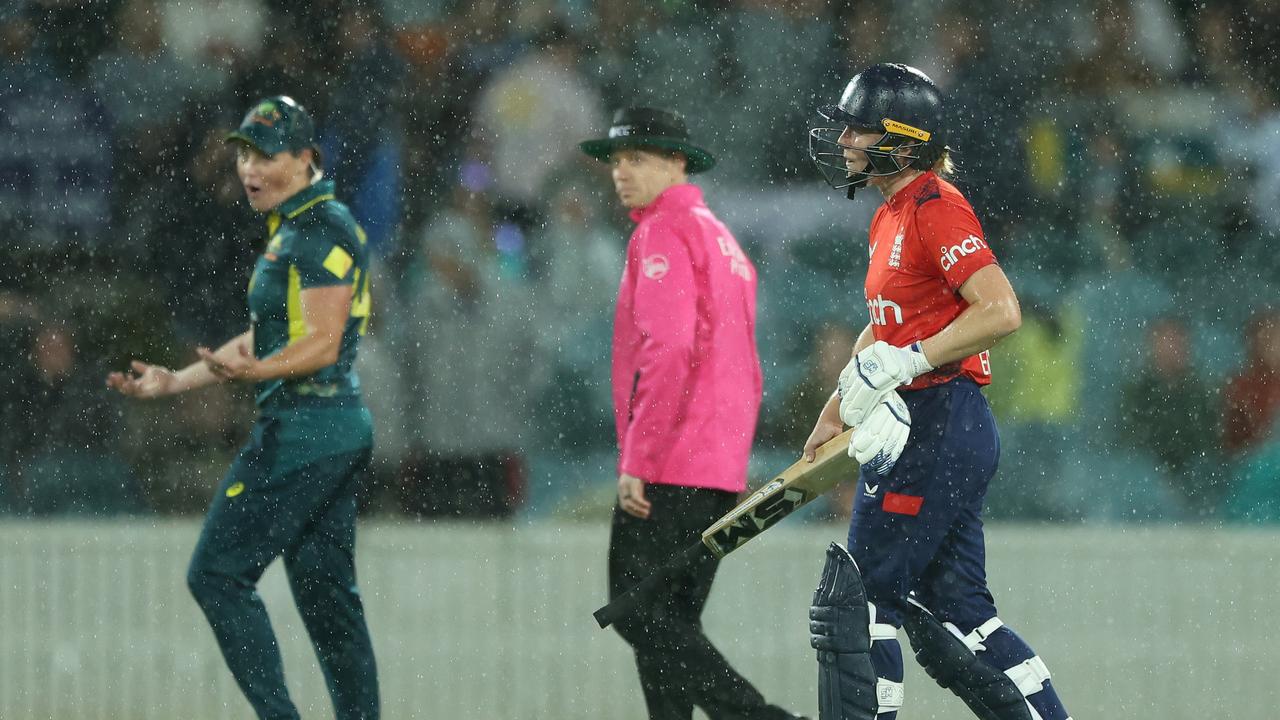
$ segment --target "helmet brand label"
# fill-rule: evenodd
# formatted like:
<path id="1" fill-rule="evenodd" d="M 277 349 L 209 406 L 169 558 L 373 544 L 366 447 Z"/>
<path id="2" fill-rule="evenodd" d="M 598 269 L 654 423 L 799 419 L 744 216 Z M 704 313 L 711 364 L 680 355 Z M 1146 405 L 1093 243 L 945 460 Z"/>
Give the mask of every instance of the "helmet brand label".
<path id="1" fill-rule="evenodd" d="M 927 131 L 893 120 L 886 118 L 881 121 L 887 132 L 907 136 L 926 142 L 930 139 L 931 133 Z"/>

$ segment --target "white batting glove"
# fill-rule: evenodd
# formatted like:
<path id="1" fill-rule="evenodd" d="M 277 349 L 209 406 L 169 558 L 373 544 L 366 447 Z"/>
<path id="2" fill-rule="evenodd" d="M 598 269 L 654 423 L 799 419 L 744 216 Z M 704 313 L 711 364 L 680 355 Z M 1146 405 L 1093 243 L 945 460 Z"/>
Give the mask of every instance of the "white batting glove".
<path id="1" fill-rule="evenodd" d="M 928 371 L 934 369 L 922 352 L 919 342 L 905 348 L 896 347 L 882 341 L 878 341 L 856 354 L 840 375 L 838 389 L 841 398 L 840 415 L 845 424 L 855 428 L 861 425 L 871 411 L 887 393 Z"/>
<path id="2" fill-rule="evenodd" d="M 890 390 L 872 410 L 866 421 L 856 429 L 851 439 L 848 452 L 861 465 L 867 466 L 878 475 L 887 476 L 901 455 L 909 438 L 911 423 L 910 413 L 905 403 L 897 392 Z"/>

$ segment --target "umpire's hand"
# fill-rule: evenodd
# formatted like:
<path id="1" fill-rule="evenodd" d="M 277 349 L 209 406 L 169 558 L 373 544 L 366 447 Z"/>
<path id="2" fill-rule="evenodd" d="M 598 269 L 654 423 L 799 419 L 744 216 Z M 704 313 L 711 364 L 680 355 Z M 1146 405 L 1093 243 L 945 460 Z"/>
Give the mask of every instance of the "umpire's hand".
<path id="1" fill-rule="evenodd" d="M 644 496 L 644 481 L 637 477 L 624 473 L 619 476 L 618 483 L 618 503 L 623 511 L 638 518 L 646 519 L 650 516 L 651 504 Z"/>

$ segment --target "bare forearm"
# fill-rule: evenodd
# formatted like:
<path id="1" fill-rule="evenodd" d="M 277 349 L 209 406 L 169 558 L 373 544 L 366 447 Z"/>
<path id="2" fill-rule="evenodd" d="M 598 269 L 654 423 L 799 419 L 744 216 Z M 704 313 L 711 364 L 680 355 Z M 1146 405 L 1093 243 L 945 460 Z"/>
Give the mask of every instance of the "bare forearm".
<path id="1" fill-rule="evenodd" d="M 839 406 L 840 402 L 838 391 L 833 390 L 820 415 L 819 421 L 837 423 L 841 422 L 839 414 Z M 875 340 L 871 323 L 867 324 L 859 334 L 852 349 L 851 356 L 856 356 L 859 352 L 873 344 Z"/>
<path id="2" fill-rule="evenodd" d="M 963 359 L 990 349 L 1020 326 L 1020 316 L 1015 301 L 972 305 L 965 310 L 950 324 L 937 334 L 921 342 L 922 350 L 931 364 L 936 367 Z"/>
<path id="3" fill-rule="evenodd" d="M 867 324 L 860 333 L 856 341 L 852 351 L 851 357 L 866 348 L 874 344 L 875 340 L 871 323 Z"/>
<path id="4" fill-rule="evenodd" d="M 180 393 L 214 384 L 225 382 L 225 379 L 213 373 L 204 361 L 200 360 L 185 367 L 175 373 L 176 384 L 172 393 Z M 226 342 L 215 351 L 215 355 L 219 357 L 233 357 L 239 354 L 245 347 L 251 354 L 252 350 L 252 329 L 232 338 Z"/>
<path id="5" fill-rule="evenodd" d="M 283 348 L 278 352 L 260 360 L 255 374 L 259 380 L 290 379 L 308 376 L 323 368 L 335 363 L 338 358 L 341 338 L 318 333 L 312 333 Z"/>
<path id="6" fill-rule="evenodd" d="M 833 391 L 821 411 L 819 417 L 818 422 L 837 423 L 843 424 L 839 413 L 840 397 L 838 391 Z"/>

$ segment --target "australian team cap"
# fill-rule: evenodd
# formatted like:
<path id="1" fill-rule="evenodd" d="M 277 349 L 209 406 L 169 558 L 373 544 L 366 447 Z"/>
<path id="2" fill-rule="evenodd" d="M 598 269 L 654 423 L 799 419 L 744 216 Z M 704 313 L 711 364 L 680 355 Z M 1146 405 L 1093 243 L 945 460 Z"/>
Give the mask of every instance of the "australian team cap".
<path id="1" fill-rule="evenodd" d="M 230 133 L 224 138 L 228 142 L 242 142 L 269 156 L 285 151 L 295 152 L 308 148 L 318 151 L 313 120 L 302 106 L 288 96 L 274 96 L 262 100 L 253 106 L 245 116 L 237 130 Z"/>
<path id="2" fill-rule="evenodd" d="M 633 107 L 619 110 L 614 117 L 607 137 L 585 141 L 579 144 L 582 151 L 595 159 L 608 162 L 614 151 L 625 148 L 651 148 L 682 153 L 686 159 L 686 173 L 693 174 L 707 171 L 715 165 L 715 159 L 708 151 L 692 142 L 684 118 L 676 112 L 653 108 Z"/>

